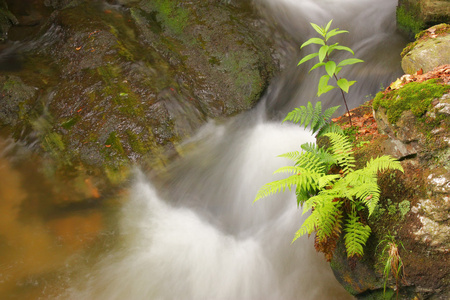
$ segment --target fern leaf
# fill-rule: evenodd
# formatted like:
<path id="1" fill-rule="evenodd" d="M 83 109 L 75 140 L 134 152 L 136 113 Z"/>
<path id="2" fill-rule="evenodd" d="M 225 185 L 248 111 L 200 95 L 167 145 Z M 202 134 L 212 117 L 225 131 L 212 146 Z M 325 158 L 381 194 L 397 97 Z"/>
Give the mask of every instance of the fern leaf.
<path id="1" fill-rule="evenodd" d="M 305 172 L 306 170 L 303 168 L 296 166 L 286 166 L 278 169 L 273 173 L 276 174 L 281 173 L 296 174 L 300 174 Z"/>
<path id="2" fill-rule="evenodd" d="M 287 189 L 291 190 L 293 186 L 297 186 L 297 189 L 310 190 L 316 190 L 317 188 L 316 183 L 321 174 L 314 172 L 309 171 L 303 168 L 298 167 L 294 167 L 286 166 L 288 167 L 283 167 L 277 170 L 275 173 L 283 173 L 285 172 L 290 173 L 294 172 L 295 174 L 290 176 L 287 178 L 267 183 L 259 189 L 255 198 L 253 202 L 255 202 L 262 198 L 281 192 L 283 192 Z"/>
<path id="3" fill-rule="evenodd" d="M 344 237 L 347 254 L 348 257 L 359 256 L 363 256 L 363 247 L 367 241 L 370 235 L 371 231 L 370 227 L 359 222 L 359 218 L 356 214 L 356 212 L 354 212 L 348 216 L 347 223 L 344 230 L 346 233 Z"/>
<path id="4" fill-rule="evenodd" d="M 255 198 L 253 202 L 255 202 L 260 199 L 277 193 L 280 192 L 284 192 L 287 187 L 290 191 L 292 186 L 296 185 L 298 180 L 297 179 L 295 175 L 287 178 L 271 182 L 266 184 L 259 189 Z"/>
<path id="5" fill-rule="evenodd" d="M 355 164 L 355 160 L 353 154 L 352 144 L 351 144 L 346 136 L 336 133 L 330 133 L 325 134 L 325 136 L 329 137 L 332 145 L 331 149 L 334 156 L 337 162 L 343 169 L 344 174 L 347 174 L 354 170 Z"/>
<path id="6" fill-rule="evenodd" d="M 312 152 L 304 152 L 300 155 L 295 163 L 296 166 L 301 167 L 312 172 L 321 173 L 319 174 L 324 174 L 328 171 L 330 166 L 334 161 L 332 156 L 324 151 L 320 151 L 316 153 Z"/>
<path id="7" fill-rule="evenodd" d="M 311 102 L 309 102 L 307 103 L 307 107 L 306 109 L 307 113 L 304 120 L 304 123 L 301 124 L 302 126 L 303 124 L 306 129 L 310 124 L 313 119 L 314 119 L 315 111 L 315 110 Z M 317 105 L 321 106 L 320 102 L 316 103 L 316 107 Z"/>
<path id="8" fill-rule="evenodd" d="M 295 233 L 294 237 L 291 243 L 292 243 L 296 240 L 302 236 L 306 234 L 311 234 L 315 229 L 317 225 L 318 221 L 318 214 L 313 212 L 303 223 L 299 230 Z"/>
<path id="9" fill-rule="evenodd" d="M 301 155 L 302 154 L 298 151 L 294 151 L 292 152 L 288 152 L 277 156 L 279 157 L 286 158 L 294 162 L 296 162 L 299 158 Z"/>
<path id="10" fill-rule="evenodd" d="M 340 106 L 333 106 L 335 107 L 331 107 L 325 110 L 322 115 L 324 119 L 329 120 L 331 117 Z"/>
<path id="11" fill-rule="evenodd" d="M 319 159 L 326 168 L 326 172 L 328 171 L 330 166 L 337 163 L 333 155 L 329 153 L 326 149 L 317 146 L 316 144 L 312 143 L 306 143 L 301 145 L 301 147 L 304 151 L 312 153 L 317 157 L 319 158 Z"/>
<path id="12" fill-rule="evenodd" d="M 326 175 L 319 178 L 318 184 L 318 188 L 321 189 L 323 189 L 331 184 L 331 183 L 340 178 L 340 175 L 336 174 L 329 174 L 331 175 Z"/>
<path id="13" fill-rule="evenodd" d="M 292 122 L 296 124 L 299 122 L 300 118 L 303 113 L 302 110 L 306 108 L 303 107 L 298 107 L 300 108 L 295 108 L 295 109 L 288 113 L 282 122 L 283 123 L 287 121 L 288 121 Z"/>
<path id="14" fill-rule="evenodd" d="M 341 127 L 331 122 L 332 123 L 327 123 L 321 128 L 317 134 L 317 137 L 323 136 L 327 133 L 336 133 L 342 135 L 344 135 L 344 132 Z"/>
<path id="15" fill-rule="evenodd" d="M 304 202 L 308 200 L 315 191 L 305 189 L 305 187 L 299 187 L 297 186 L 296 192 L 297 206 L 299 206 L 303 204 Z"/>
<path id="16" fill-rule="evenodd" d="M 376 174 L 380 171 L 391 170 L 398 170 L 402 172 L 404 172 L 400 162 L 394 158 L 388 155 L 383 155 L 385 156 L 378 157 L 374 159 L 372 159 L 368 162 L 367 163 L 364 169 L 364 172 L 369 172 L 375 174 Z"/>
<path id="17" fill-rule="evenodd" d="M 320 101 L 318 102 L 317 102 L 315 107 L 314 109 L 314 113 L 311 122 L 311 129 L 314 134 L 323 124 L 324 123 L 321 114 L 322 116 L 322 106 Z"/>

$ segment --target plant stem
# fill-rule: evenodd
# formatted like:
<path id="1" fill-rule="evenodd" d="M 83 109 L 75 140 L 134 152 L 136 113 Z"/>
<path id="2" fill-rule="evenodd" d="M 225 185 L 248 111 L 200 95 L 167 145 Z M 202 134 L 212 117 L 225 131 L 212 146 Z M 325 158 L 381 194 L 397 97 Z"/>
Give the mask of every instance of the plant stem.
<path id="1" fill-rule="evenodd" d="M 350 126 L 353 127 L 350 113 L 347 103 L 344 92 L 341 88 L 339 88 L 341 92 L 347 112 L 349 118 Z M 337 74 L 334 74 L 335 80 L 338 81 L 338 79 L 336 75 Z"/>
<path id="2" fill-rule="evenodd" d="M 339 86 L 340 92 L 341 90 L 341 95 L 342 95 L 347 112 L 349 118 L 350 126 L 353 127 L 350 113 L 345 96 L 344 92 Z M 328 54 L 327 53 L 326 58 L 327 62 L 330 61 Z M 333 74 L 336 81 L 337 83 L 338 79 L 335 73 Z M 326 46 L 326 41 L 325 44 Z"/>

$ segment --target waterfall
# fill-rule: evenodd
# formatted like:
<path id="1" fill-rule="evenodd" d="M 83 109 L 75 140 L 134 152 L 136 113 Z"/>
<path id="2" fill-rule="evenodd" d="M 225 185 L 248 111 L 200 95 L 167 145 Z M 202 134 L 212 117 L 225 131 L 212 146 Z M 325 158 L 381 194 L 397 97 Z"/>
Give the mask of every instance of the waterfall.
<path id="1" fill-rule="evenodd" d="M 118 245 L 87 271 L 62 295 L 61 299 L 290 299 L 352 299 L 337 282 L 322 255 L 315 252 L 312 239 L 304 236 L 291 245 L 291 241 L 304 216 L 297 206 L 293 193 L 287 192 L 252 203 L 257 190 L 265 183 L 280 178 L 271 173 L 288 162 L 276 155 L 297 150 L 302 143 L 315 141 L 310 133 L 296 126 L 280 123 L 279 117 L 293 107 L 320 100 L 329 105 L 341 104 L 339 98 L 333 95 L 319 99 L 314 97 L 319 74 L 306 75 L 308 68 L 295 67 L 300 57 L 292 57 L 292 64 L 272 85 L 258 107 L 223 124 L 208 123 L 190 140 L 185 143 L 186 155 L 168 166 L 168 177 L 153 182 L 137 170 L 130 192 L 129 200 L 122 209 L 119 230 L 120 240 Z M 399 53 L 405 42 L 395 34 L 395 1 L 347 0 L 260 0 L 253 3 L 277 22 L 299 43 L 314 34 L 308 22 L 324 25 L 333 18 L 333 25 L 350 31 L 341 43 L 350 47 L 367 63 L 359 64 L 346 74 L 351 80 L 359 80 L 358 85 L 350 95 L 351 106 L 355 107 L 366 100 L 364 96 L 376 93 L 382 84 L 390 83 L 400 72 Z"/>

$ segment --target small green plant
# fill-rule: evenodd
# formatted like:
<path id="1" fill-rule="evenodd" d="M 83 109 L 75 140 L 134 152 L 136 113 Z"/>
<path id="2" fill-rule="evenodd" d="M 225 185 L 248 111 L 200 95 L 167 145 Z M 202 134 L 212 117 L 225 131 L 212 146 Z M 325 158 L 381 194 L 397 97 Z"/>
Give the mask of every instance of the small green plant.
<path id="1" fill-rule="evenodd" d="M 293 242 L 302 235 L 316 233 L 316 249 L 325 253 L 326 257 L 330 259 L 344 222 L 344 239 L 348 257 L 363 256 L 363 248 L 371 232 L 370 227 L 362 223 L 361 216 L 366 209 L 370 218 L 380 198 L 380 190 L 377 183 L 377 173 L 386 170 L 403 170 L 399 162 L 389 156 L 384 156 L 372 159 L 361 169 L 355 171 L 355 159 L 353 154 L 352 145 L 339 127 L 330 122 L 329 118 L 338 107 L 333 107 L 322 112 L 320 101 L 314 108 L 310 102 L 306 107 L 298 108 L 287 115 L 284 121 L 291 121 L 305 127 L 309 127 L 320 136 L 328 137 L 332 146 L 328 149 L 312 144 L 305 144 L 301 146 L 304 152 L 291 152 L 280 155 L 293 161 L 295 165 L 280 168 L 274 173 L 285 173 L 292 174 L 287 178 L 271 182 L 261 187 L 256 196 L 255 201 L 281 191 L 290 190 L 295 186 L 298 205 L 303 207 L 303 214 L 311 210 L 311 215 L 306 219 L 295 235 Z M 331 166 L 338 166 L 341 170 L 336 173 L 330 173 Z"/>
<path id="2" fill-rule="evenodd" d="M 379 243 L 377 247 L 384 244 L 381 256 L 384 257 L 387 251 L 387 258 L 384 264 L 383 274 L 384 280 L 384 284 L 383 288 L 385 293 L 390 274 L 394 277 L 395 283 L 395 289 L 398 297 L 398 293 L 400 285 L 400 281 L 404 280 L 405 276 L 404 269 L 404 265 L 401 257 L 399 253 L 399 244 L 404 248 L 403 243 L 396 243 L 395 237 L 388 233 L 385 238 Z"/>
<path id="3" fill-rule="evenodd" d="M 399 210 L 402 217 L 403 218 L 410 210 L 410 202 L 408 200 L 404 200 L 398 204 Z"/>
<path id="4" fill-rule="evenodd" d="M 336 50 L 349 52 L 354 55 L 354 51 L 348 47 L 339 45 L 339 43 L 327 44 L 330 38 L 343 33 L 349 33 L 345 30 L 339 30 L 338 28 L 330 30 L 332 20 L 330 20 L 326 26 L 322 27 L 314 23 L 310 23 L 313 28 L 321 37 L 321 38 L 314 37 L 309 39 L 301 45 L 301 48 L 311 44 L 317 44 L 321 46 L 318 52 L 313 53 L 306 56 L 300 60 L 299 65 L 314 58 L 318 57 L 319 62 L 312 67 L 309 72 L 319 67 L 325 66 L 326 74 L 321 77 L 319 81 L 317 96 L 321 96 L 323 94 L 328 92 L 337 87 L 340 89 L 349 118 L 351 127 L 352 125 L 351 118 L 344 92 L 349 93 L 349 87 L 353 85 L 357 81 L 349 81 L 345 78 L 338 78 L 338 75 L 342 69 L 343 66 L 356 64 L 364 61 L 360 59 L 354 58 L 345 59 L 337 63 L 330 59 L 332 52 Z M 331 85 L 328 83 L 331 78 L 335 78 L 337 86 Z"/>

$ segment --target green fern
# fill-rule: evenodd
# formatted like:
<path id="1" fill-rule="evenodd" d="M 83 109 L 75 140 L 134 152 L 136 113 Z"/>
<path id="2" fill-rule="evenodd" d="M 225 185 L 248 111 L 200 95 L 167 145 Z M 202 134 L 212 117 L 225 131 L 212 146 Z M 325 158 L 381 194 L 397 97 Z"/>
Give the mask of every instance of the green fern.
<path id="1" fill-rule="evenodd" d="M 329 122 L 329 120 L 334 113 L 340 106 L 331 107 L 322 112 L 322 106 L 320 101 L 316 103 L 315 108 L 309 101 L 306 106 L 299 107 L 288 113 L 283 122 L 290 121 L 306 128 L 310 127 L 313 134 L 319 131 L 327 132 L 330 130 L 338 130 L 334 124 Z"/>
<path id="2" fill-rule="evenodd" d="M 357 212 L 352 212 L 348 217 L 344 230 L 346 233 L 344 237 L 347 254 L 348 257 L 359 256 L 363 256 L 364 253 L 363 248 L 370 235 L 371 231 L 370 227 L 359 222 L 359 218 L 356 213 Z"/>
<path id="3" fill-rule="evenodd" d="M 333 239 L 340 232 L 341 224 L 345 222 L 344 230 L 345 234 L 344 238 L 348 256 L 363 256 L 363 247 L 370 235 L 370 227 L 361 223 L 356 212 L 366 208 L 370 218 L 380 198 L 380 191 L 377 181 L 378 172 L 393 170 L 403 171 L 400 163 L 390 156 L 384 156 L 369 160 L 364 168 L 355 171 L 355 160 L 352 145 L 342 131 L 336 130 L 325 131 L 324 128 L 333 128 L 327 119 L 323 119 L 324 114 L 329 118 L 336 109 L 328 110 L 322 113 L 320 101 L 314 108 L 310 102 L 306 107 L 301 107 L 288 114 L 284 121 L 291 121 L 307 128 L 309 125 L 314 131 L 324 132 L 323 136 L 329 138 L 331 145 L 329 149 L 321 148 L 313 144 L 305 144 L 301 146 L 303 152 L 295 151 L 279 155 L 292 161 L 294 165 L 280 168 L 274 173 L 288 173 L 290 177 L 268 183 L 259 189 L 254 201 L 295 187 L 297 199 L 297 204 L 303 208 L 303 214 L 312 211 L 294 236 L 293 242 L 301 236 L 315 232 L 318 243 L 326 242 L 328 238 Z M 338 165 L 342 170 L 342 174 L 328 174 L 332 165 Z M 341 220 L 344 214 L 343 207 L 349 207 L 350 211 L 345 221 Z"/>

